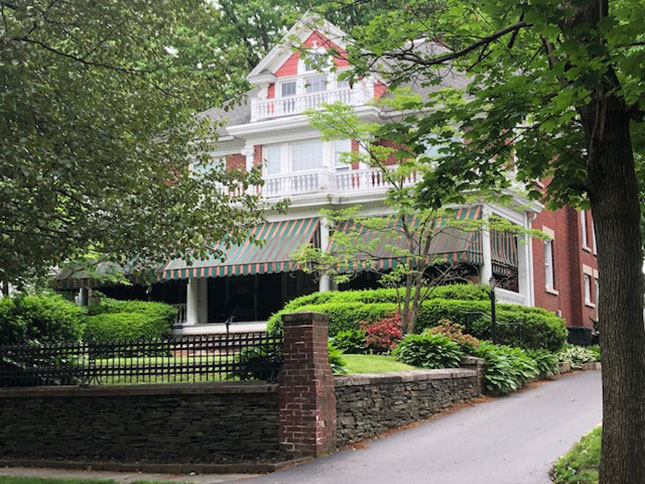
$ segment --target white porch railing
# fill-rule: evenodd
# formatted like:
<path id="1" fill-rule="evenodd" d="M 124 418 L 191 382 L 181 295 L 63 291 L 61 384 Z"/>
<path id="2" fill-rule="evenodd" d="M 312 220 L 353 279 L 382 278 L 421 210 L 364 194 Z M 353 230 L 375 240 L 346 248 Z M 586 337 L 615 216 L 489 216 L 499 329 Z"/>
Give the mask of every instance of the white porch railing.
<path id="1" fill-rule="evenodd" d="M 495 288 L 496 300 L 498 303 L 502 303 L 520 305 L 526 305 L 526 299 L 524 295 L 508 290 L 504 289 L 497 287 L 499 288 Z"/>
<path id="2" fill-rule="evenodd" d="M 337 192 L 343 192 L 363 190 L 387 189 L 392 186 L 386 175 L 379 169 L 370 168 L 360 170 L 341 172 L 335 174 L 335 180 L 334 187 Z M 416 183 L 417 179 L 416 173 L 412 173 L 403 180 L 404 184 L 408 185 Z"/>
<path id="3" fill-rule="evenodd" d="M 170 304 L 178 310 L 177 317 L 175 323 L 178 327 L 179 326 L 183 325 L 186 321 L 187 308 L 187 304 L 185 303 L 182 303 L 178 304 Z"/>
<path id="4" fill-rule="evenodd" d="M 263 196 L 267 198 L 283 198 L 320 192 L 325 191 L 330 191 L 333 181 L 333 173 L 326 170 L 314 170 L 298 172 L 285 175 L 277 175 L 265 177 L 265 182 L 262 191 Z"/>
<path id="5" fill-rule="evenodd" d="M 251 98 L 251 122 L 268 118 L 299 114 L 309 109 L 315 109 L 323 104 L 336 102 L 339 101 L 345 104 L 352 105 L 357 105 L 364 104 L 364 100 L 362 95 L 350 88 L 338 89 L 282 98 L 261 99 L 257 98 Z"/>

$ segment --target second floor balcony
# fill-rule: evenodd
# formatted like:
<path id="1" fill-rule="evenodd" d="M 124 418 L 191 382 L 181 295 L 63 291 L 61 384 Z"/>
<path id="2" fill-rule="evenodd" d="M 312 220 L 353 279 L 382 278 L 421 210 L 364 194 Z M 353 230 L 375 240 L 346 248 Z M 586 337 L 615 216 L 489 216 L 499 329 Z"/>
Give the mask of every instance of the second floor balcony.
<path id="1" fill-rule="evenodd" d="M 353 106 L 360 106 L 365 104 L 371 96 L 367 96 L 364 90 L 354 88 L 346 87 L 341 89 L 327 90 L 304 94 L 285 97 L 265 99 L 255 98 L 251 98 L 251 122 L 259 121 L 277 117 L 301 114 L 305 111 L 311 109 L 316 109 L 326 104 L 338 102 Z"/>

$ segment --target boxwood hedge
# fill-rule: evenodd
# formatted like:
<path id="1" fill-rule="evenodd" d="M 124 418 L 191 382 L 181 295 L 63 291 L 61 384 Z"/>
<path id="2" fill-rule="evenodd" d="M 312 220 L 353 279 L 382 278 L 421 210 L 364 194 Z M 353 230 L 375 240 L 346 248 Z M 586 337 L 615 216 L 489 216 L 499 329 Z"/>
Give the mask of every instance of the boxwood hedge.
<path id="1" fill-rule="evenodd" d="M 294 299 L 269 319 L 269 331 L 279 332 L 281 315 L 289 312 L 304 311 L 322 312 L 329 315 L 329 335 L 333 336 L 341 330 L 359 329 L 361 321 L 372 321 L 396 312 L 397 308 L 393 290 L 381 289 L 372 291 L 352 291 L 321 293 Z M 427 328 L 436 326 L 443 318 L 465 325 L 467 332 L 480 339 L 490 339 L 490 305 L 487 290 L 478 286 L 463 286 L 446 286 L 434 294 L 451 297 L 435 298 L 425 301 L 419 313 L 416 331 L 421 332 Z M 566 341 L 567 332 L 563 320 L 547 310 L 506 304 L 497 304 L 497 321 L 503 324 L 498 327 L 498 339 L 500 343 L 532 349 L 547 349 L 551 351 L 558 351 Z M 462 295 L 471 298 L 462 300 L 457 297 Z M 507 326 L 502 323 L 512 324 Z"/>

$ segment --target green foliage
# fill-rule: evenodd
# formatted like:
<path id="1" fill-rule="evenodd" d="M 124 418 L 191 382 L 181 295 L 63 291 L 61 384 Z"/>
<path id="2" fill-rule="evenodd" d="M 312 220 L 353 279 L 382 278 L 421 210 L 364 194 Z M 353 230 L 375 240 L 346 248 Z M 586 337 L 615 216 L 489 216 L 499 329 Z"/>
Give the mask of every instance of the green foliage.
<path id="1" fill-rule="evenodd" d="M 349 330 L 339 331 L 332 339 L 333 345 L 348 354 L 361 354 L 367 352 L 366 339 L 367 333 L 361 329 L 356 330 Z"/>
<path id="2" fill-rule="evenodd" d="M 14 297 L 5 297 L 0 299 L 0 344 L 20 344 L 29 342 L 45 344 L 54 343 L 75 342 L 79 340 L 82 332 L 86 317 L 84 309 L 56 294 L 44 293 L 40 294 L 20 294 Z"/>
<path id="3" fill-rule="evenodd" d="M 568 345 L 556 355 L 560 361 L 570 361 L 575 366 L 580 366 L 586 363 L 588 363 L 600 361 L 599 354 L 589 347 L 585 347 L 573 345 Z"/>
<path id="4" fill-rule="evenodd" d="M 104 313 L 93 316 L 87 317 L 87 323 L 83 337 L 87 341 L 130 341 L 140 339 L 147 339 L 158 338 L 166 336 L 170 333 L 170 327 L 167 321 L 161 318 L 153 318 L 146 314 L 142 313 Z"/>
<path id="5" fill-rule="evenodd" d="M 593 345 L 588 347 L 588 349 L 592 351 L 594 354 L 597 362 L 601 362 L 601 349 L 599 345 Z"/>
<path id="6" fill-rule="evenodd" d="M 269 345 L 247 347 L 240 352 L 239 359 L 239 366 L 236 370 L 231 372 L 231 378 L 238 378 L 241 380 L 264 380 L 271 381 L 277 378 L 283 358 L 283 344 L 267 344 Z"/>
<path id="7" fill-rule="evenodd" d="M 344 291 L 312 294 L 298 298 L 286 304 L 284 309 L 271 316 L 268 325 L 269 331 L 280 331 L 280 319 L 282 314 L 298 311 L 313 311 L 328 314 L 330 318 L 329 331 L 330 336 L 335 336 L 339 331 L 359 329 L 361 321 L 374 321 L 395 313 L 398 309 L 395 302 L 390 302 L 396 297 L 393 289 L 380 289 L 371 291 Z M 465 327 L 466 332 L 479 339 L 490 339 L 490 318 L 486 316 L 467 315 L 474 312 L 489 314 L 490 310 L 486 291 L 479 286 L 455 285 L 436 288 L 437 294 L 452 297 L 467 296 L 470 300 L 465 300 L 438 298 L 425 301 L 420 309 L 417 325 L 417 332 L 439 325 L 442 320 L 448 319 Z M 503 304 L 497 304 L 497 320 L 501 323 L 520 323 L 521 332 L 515 327 L 498 326 L 498 337 L 500 342 L 515 346 L 520 346 L 531 349 L 547 349 L 551 351 L 558 351 L 566 341 L 567 332 L 562 319 L 545 309 Z"/>
<path id="8" fill-rule="evenodd" d="M 328 355 L 329 363 L 334 374 L 343 374 L 347 373 L 347 364 L 343 357 L 343 350 L 335 347 L 332 341 L 328 341 Z"/>
<path id="9" fill-rule="evenodd" d="M 486 391 L 495 394 L 506 394 L 517 390 L 527 383 L 535 379 L 538 375 L 538 368 L 536 363 L 526 352 L 519 348 L 514 348 L 507 346 L 497 345 L 484 341 L 477 347 L 470 348 L 470 355 L 486 359 L 485 385 Z"/>
<path id="10" fill-rule="evenodd" d="M 569 453 L 559 459 L 555 464 L 553 470 L 553 481 L 557 484 L 598 484 L 599 480 L 599 469 L 601 453 L 602 427 L 598 427 L 584 436 L 580 442 L 576 443 Z"/>
<path id="11" fill-rule="evenodd" d="M 527 350 L 526 353 L 535 362 L 539 378 L 544 378 L 558 375 L 560 372 L 560 364 L 558 355 L 547 350 Z"/>
<path id="12" fill-rule="evenodd" d="M 401 362 L 418 367 L 435 369 L 442 368 L 455 368 L 459 367 L 460 362 L 464 355 L 464 353 L 459 345 L 445 336 L 440 334 L 426 334 L 422 335 L 414 334 L 410 334 L 405 336 L 393 352 L 394 356 Z"/>
<path id="13" fill-rule="evenodd" d="M 130 340 L 142 338 L 158 338 L 169 335 L 172 324 L 174 324 L 177 312 L 176 308 L 164 303 L 140 301 L 122 301 L 103 297 L 100 304 L 89 308 L 90 315 L 87 319 L 87 324 L 83 336 L 85 340 Z"/>
<path id="14" fill-rule="evenodd" d="M 240 94 L 240 70 L 234 81 L 229 65 L 239 49 L 216 38 L 221 13 L 207 0 L 80 2 L 55 2 L 27 0 L 3 5 L 2 47 L 0 51 L 0 113 L 0 205 L 0 280 L 21 283 L 90 251 L 123 266 L 134 261 L 143 268 L 152 268 L 190 250 L 193 257 L 205 256 L 224 236 L 236 243 L 244 239 L 247 229 L 263 218 L 256 195 L 231 196 L 241 186 L 262 183 L 258 171 L 228 173 L 208 165 L 217 125 L 205 116 L 194 116 L 198 112 L 223 105 L 233 91 Z M 191 176 L 190 161 L 200 167 L 200 176 Z"/>

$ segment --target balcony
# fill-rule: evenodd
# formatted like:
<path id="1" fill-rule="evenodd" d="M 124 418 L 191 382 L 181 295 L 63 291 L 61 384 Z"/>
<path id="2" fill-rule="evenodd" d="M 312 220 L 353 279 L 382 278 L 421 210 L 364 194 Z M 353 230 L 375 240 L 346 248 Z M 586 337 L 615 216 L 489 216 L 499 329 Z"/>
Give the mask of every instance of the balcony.
<path id="1" fill-rule="evenodd" d="M 339 101 L 345 104 L 355 106 L 364 105 L 368 99 L 366 99 L 364 90 L 348 88 L 339 89 L 319 92 L 282 98 L 262 99 L 256 98 L 251 98 L 251 121 L 253 122 L 283 116 L 287 116 L 300 114 L 309 109 L 316 109 L 322 105 Z"/>
<path id="2" fill-rule="evenodd" d="M 390 186 L 382 170 L 370 168 L 358 170 L 334 172 L 324 168 L 320 169 L 265 177 L 265 183 L 261 190 L 264 197 L 268 199 L 279 198 L 289 198 L 302 195 L 321 193 L 331 193 L 339 195 L 353 193 L 374 192 L 378 191 L 385 192 Z M 410 185 L 416 183 L 417 177 L 414 172 L 406 178 L 405 184 Z"/>

